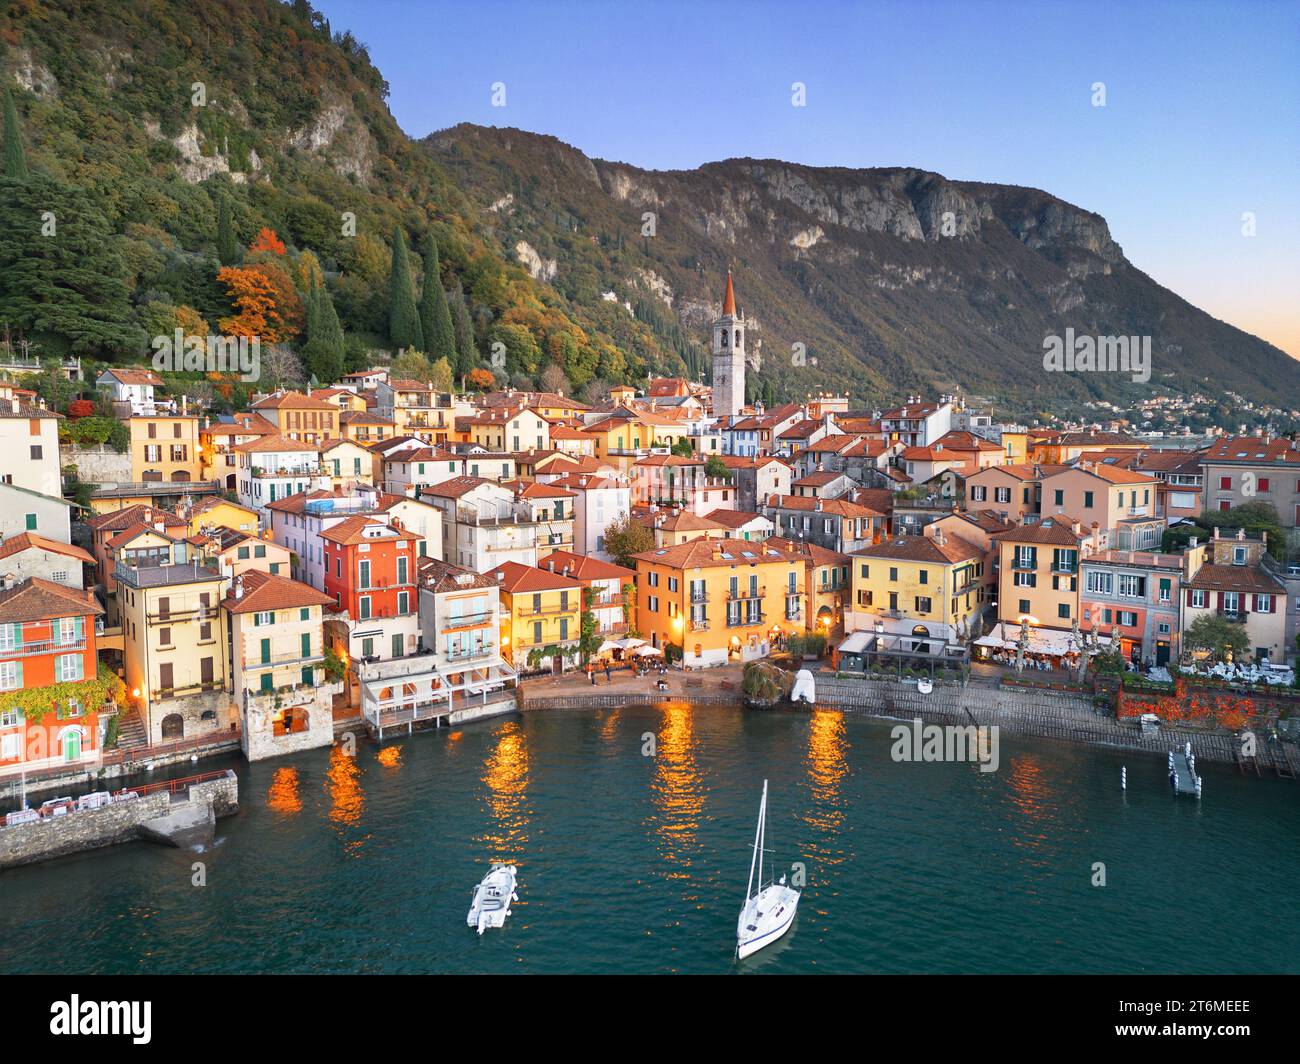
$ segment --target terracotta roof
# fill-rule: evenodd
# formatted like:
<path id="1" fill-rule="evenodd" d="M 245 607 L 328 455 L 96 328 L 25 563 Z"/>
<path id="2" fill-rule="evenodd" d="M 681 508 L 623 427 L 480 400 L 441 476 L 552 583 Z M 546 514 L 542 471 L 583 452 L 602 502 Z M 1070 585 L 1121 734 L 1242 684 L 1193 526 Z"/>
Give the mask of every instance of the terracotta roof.
<path id="1" fill-rule="evenodd" d="M 258 512 L 252 508 L 225 498 L 219 495 L 205 496 L 188 511 L 190 520 L 201 515 L 210 509 L 222 505 L 231 506 L 256 516 Z"/>
<path id="2" fill-rule="evenodd" d="M 803 439 L 812 435 L 818 428 L 822 427 L 822 422 L 817 419 L 803 419 L 783 430 L 778 435 L 779 439 Z"/>
<path id="3" fill-rule="evenodd" d="M 0 543 L 0 560 L 29 549 L 38 549 L 67 556 L 83 562 L 93 564 L 94 558 L 79 547 L 49 539 L 34 532 L 23 532 Z"/>
<path id="4" fill-rule="evenodd" d="M 318 445 L 299 440 L 294 440 L 282 435 L 272 435 L 262 436 L 256 439 L 235 445 L 233 450 L 242 453 L 277 452 L 285 453 L 308 452 L 319 453 L 321 449 Z"/>
<path id="5" fill-rule="evenodd" d="M 184 534 L 174 535 L 159 530 L 151 524 L 137 522 L 107 540 L 105 545 L 111 548 L 116 548 L 130 542 L 145 533 L 161 537 L 172 542 L 178 542 L 186 538 Z"/>
<path id="6" fill-rule="evenodd" d="M 534 567 L 511 561 L 507 561 L 483 575 L 497 581 L 500 587 L 509 594 L 516 594 L 554 590 L 580 589 L 582 585 L 578 580 L 564 576 L 559 572 L 553 572 L 548 569 Z"/>
<path id="7" fill-rule="evenodd" d="M 707 514 L 705 519 L 715 525 L 720 525 L 726 528 L 734 529 L 742 527 L 746 524 L 759 519 L 770 520 L 755 512 L 742 511 L 723 508 L 718 508 Z"/>
<path id="8" fill-rule="evenodd" d="M 560 572 L 567 568 L 570 576 L 582 581 L 617 579 L 623 582 L 635 579 L 635 571 L 624 567 L 589 556 L 561 550 L 553 552 L 546 557 L 544 564 L 548 567 L 553 561 L 555 571 Z"/>
<path id="9" fill-rule="evenodd" d="M 436 592 L 451 592 L 462 591 L 474 588 L 489 588 L 498 586 L 496 581 L 478 573 L 432 557 L 422 557 L 416 560 L 417 578 L 419 584 Z"/>
<path id="10" fill-rule="evenodd" d="M 985 552 L 975 544 L 956 535 L 945 536 L 942 544 L 932 537 L 923 535 L 907 535 L 886 540 L 854 552 L 854 556 L 903 560 L 947 565 L 982 558 Z"/>
<path id="11" fill-rule="evenodd" d="M 1233 437 L 1215 442 L 1205 451 L 1204 462 L 1222 462 L 1252 464 L 1261 463 L 1300 464 L 1300 450 L 1295 450 L 1293 442 L 1287 438 L 1278 438 L 1267 441 L 1259 437 Z"/>
<path id="12" fill-rule="evenodd" d="M 1187 585 L 1191 589 L 1278 594 L 1283 592 L 1284 586 L 1258 565 L 1232 565 L 1204 564 Z"/>
<path id="13" fill-rule="evenodd" d="M 363 411 L 348 410 L 340 413 L 340 425 L 349 425 L 358 424 L 395 426 L 395 421 L 381 416 L 369 410 Z"/>
<path id="14" fill-rule="evenodd" d="M 95 600 L 93 592 L 73 589 L 36 577 L 30 577 L 11 588 L 0 591 L 0 623 L 15 623 L 46 620 L 72 616 L 97 616 L 105 612 Z"/>
<path id="15" fill-rule="evenodd" d="M 430 495 L 443 498 L 460 498 L 481 485 L 492 483 L 484 478 L 471 476 L 457 476 L 432 486 L 423 486 L 419 489 L 421 495 Z"/>
<path id="16" fill-rule="evenodd" d="M 775 501 L 768 504 L 780 509 L 813 512 L 850 518 L 861 518 L 882 517 L 886 515 L 864 505 L 843 499 L 822 499 L 811 497 L 788 495 L 774 496 Z"/>
<path id="17" fill-rule="evenodd" d="M 518 498 L 528 499 L 541 498 L 575 498 L 575 493 L 553 484 L 546 484 L 516 480 L 502 482 L 501 486 L 515 493 Z"/>
<path id="18" fill-rule="evenodd" d="M 152 370 L 133 367 L 107 368 L 100 375 L 109 375 L 123 385 L 145 385 L 157 387 L 161 387 L 164 383 L 161 377 Z"/>
<path id="19" fill-rule="evenodd" d="M 1148 475 L 1114 465 L 1098 464 L 1087 465 L 1078 465 L 1071 468 L 1089 474 L 1113 484 L 1139 484 L 1154 485 L 1157 481 Z M 1058 473 L 1051 476 L 1063 475 Z"/>
<path id="20" fill-rule="evenodd" d="M 349 545 L 362 543 L 407 541 L 416 542 L 420 537 L 404 529 L 393 528 L 385 522 L 379 521 L 364 515 L 353 515 L 319 532 L 319 538 L 343 545 Z M 383 536 L 366 536 L 364 532 L 374 529 L 385 529 Z"/>
<path id="21" fill-rule="evenodd" d="M 799 540 L 793 540 L 783 536 L 780 540 L 791 553 L 800 555 L 813 566 L 844 565 L 850 563 L 850 555 L 830 549 L 809 541 Z"/>
<path id="22" fill-rule="evenodd" d="M 764 564 L 802 560 L 802 556 L 783 539 L 773 537 L 760 541 L 711 538 L 700 538 L 677 545 L 644 552 L 634 556 L 636 560 L 680 569 Z"/>
<path id="23" fill-rule="evenodd" d="M 317 605 L 334 605 L 333 598 L 304 583 L 257 570 L 248 570 L 238 577 L 222 600 L 222 604 L 230 613 L 239 614 L 270 611 Z M 242 579 L 243 596 L 236 598 L 235 589 Z"/>
<path id="24" fill-rule="evenodd" d="M 632 519 L 650 528 L 676 532 L 716 530 L 720 527 L 719 523 L 696 515 L 688 511 L 677 512 L 661 510 L 657 511 L 640 511 L 632 515 Z"/>
<path id="25" fill-rule="evenodd" d="M 186 522 L 173 513 L 147 503 L 137 503 L 122 509 L 86 518 L 86 523 L 93 529 L 100 531 L 117 531 L 142 523 L 152 526 L 156 522 L 161 521 L 165 527 L 186 527 Z"/>
<path id="26" fill-rule="evenodd" d="M 1050 544 L 1076 547 L 1081 541 L 1085 532 L 1082 526 L 1079 535 L 1074 532 L 1070 523 L 1052 518 L 1046 518 L 1037 524 L 1017 526 L 1008 530 L 991 534 L 990 539 L 1011 543 L 1042 544 Z"/>
<path id="27" fill-rule="evenodd" d="M 1120 446 L 1145 447 L 1147 443 L 1123 433 L 1109 432 L 1063 432 L 1049 442 L 1054 446 L 1085 446 L 1091 448 L 1100 448 Z"/>
<path id="28" fill-rule="evenodd" d="M 337 412 L 339 408 L 336 404 L 313 398 L 300 392 L 294 391 L 286 391 L 267 396 L 251 404 L 254 410 L 287 408 L 323 410 Z"/>
<path id="29" fill-rule="evenodd" d="M 895 494 L 890 488 L 856 488 L 845 497 L 851 501 L 885 515 L 892 513 L 895 501 Z"/>
<path id="30" fill-rule="evenodd" d="M 810 486 L 815 487 L 824 486 L 846 476 L 844 473 L 832 471 L 815 471 L 792 482 L 792 486 Z"/>

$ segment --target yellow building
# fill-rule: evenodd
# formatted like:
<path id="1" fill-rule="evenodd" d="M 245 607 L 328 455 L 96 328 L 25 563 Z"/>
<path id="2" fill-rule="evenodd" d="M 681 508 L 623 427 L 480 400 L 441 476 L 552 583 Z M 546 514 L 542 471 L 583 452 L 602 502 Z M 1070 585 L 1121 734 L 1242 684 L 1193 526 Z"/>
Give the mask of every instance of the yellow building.
<path id="1" fill-rule="evenodd" d="M 881 631 L 924 641 L 941 639 L 954 646 L 969 628 L 972 617 L 984 609 L 984 575 L 985 551 L 978 545 L 955 535 L 947 535 L 938 531 L 933 537 L 910 535 L 891 538 L 853 553 L 851 570 L 852 612 L 847 628 L 851 631 Z"/>
<path id="2" fill-rule="evenodd" d="M 500 592 L 501 612 L 500 644 L 502 657 L 518 672 L 535 672 L 544 667 L 559 672 L 578 661 L 573 653 L 566 658 L 564 650 L 576 651 L 580 632 L 580 616 L 582 604 L 582 582 L 545 568 L 539 568 L 508 560 L 484 575 L 496 581 Z M 546 651 L 551 651 L 550 660 L 544 664 L 540 660 Z"/>
<path id="3" fill-rule="evenodd" d="M 641 635 L 657 647 L 682 646 L 684 668 L 699 668 L 766 657 L 787 635 L 804 632 L 805 560 L 783 540 L 774 538 L 756 542 L 705 538 L 635 555 L 637 578 L 637 617 Z"/>
<path id="4" fill-rule="evenodd" d="M 322 449 L 321 461 L 331 481 L 331 487 L 336 490 L 342 490 L 357 484 L 373 485 L 373 453 L 360 443 L 349 439 L 336 439 L 325 442 Z"/>
<path id="5" fill-rule="evenodd" d="M 179 414 L 163 416 L 135 415 L 128 419 L 133 482 L 173 482 L 198 481 L 202 479 L 202 467 L 198 436 L 199 420 L 197 416 Z"/>
<path id="6" fill-rule="evenodd" d="M 318 445 L 327 439 L 339 436 L 339 419 L 342 412 L 336 403 L 319 399 L 294 391 L 279 391 L 250 404 L 250 408 L 274 424 L 280 435 L 293 440 L 299 440 Z"/>
<path id="7" fill-rule="evenodd" d="M 151 743 L 227 732 L 237 718 L 229 687 L 226 615 L 219 607 L 225 584 L 219 571 L 191 562 L 118 569 L 118 601 L 122 620 L 126 687 L 132 704 L 137 708 Z"/>
<path id="8" fill-rule="evenodd" d="M 849 555 L 834 551 L 811 542 L 783 539 L 789 550 L 802 558 L 805 566 L 802 617 L 805 629 L 809 632 L 825 636 L 830 646 L 844 634 L 846 616 L 850 600 L 850 567 L 853 559 Z"/>
<path id="9" fill-rule="evenodd" d="M 190 535 L 198 535 L 204 528 L 225 528 L 247 533 L 256 534 L 259 526 L 259 515 L 255 510 L 219 496 L 210 496 L 198 502 L 184 515 L 179 515 L 186 521 Z"/>
<path id="10" fill-rule="evenodd" d="M 332 694 L 326 686 L 322 607 L 334 603 L 332 598 L 303 583 L 250 570 L 237 577 L 221 604 L 230 624 L 233 691 L 241 716 L 241 745 L 249 761 L 333 744 Z"/>
<path id="11" fill-rule="evenodd" d="M 477 444 L 491 451 L 517 453 L 533 450 L 538 451 L 550 449 L 550 422 L 532 409 L 493 408 L 481 412 L 467 419 L 470 442 Z"/>
<path id="12" fill-rule="evenodd" d="M 1080 619 L 1079 568 L 1081 559 L 1101 546 L 1100 531 L 1090 534 L 1083 532 L 1079 522 L 1067 517 L 1048 517 L 1037 524 L 1018 527 L 990 536 L 999 553 L 998 619 L 1017 626 L 1026 618 L 1031 625 L 1068 630 Z"/>

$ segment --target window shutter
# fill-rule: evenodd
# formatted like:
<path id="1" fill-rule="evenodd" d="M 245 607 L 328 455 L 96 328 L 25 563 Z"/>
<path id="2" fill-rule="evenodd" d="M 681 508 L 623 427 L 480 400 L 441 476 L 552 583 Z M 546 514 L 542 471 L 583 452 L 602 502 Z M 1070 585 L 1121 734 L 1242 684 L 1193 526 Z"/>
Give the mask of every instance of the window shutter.
<path id="1" fill-rule="evenodd" d="M 79 642 L 84 638 L 84 618 L 80 617 L 75 617 L 74 634 L 74 641 Z"/>
<path id="2" fill-rule="evenodd" d="M 1217 608 L 1221 610 L 1224 608 L 1224 593 L 1221 591 L 1217 593 Z"/>

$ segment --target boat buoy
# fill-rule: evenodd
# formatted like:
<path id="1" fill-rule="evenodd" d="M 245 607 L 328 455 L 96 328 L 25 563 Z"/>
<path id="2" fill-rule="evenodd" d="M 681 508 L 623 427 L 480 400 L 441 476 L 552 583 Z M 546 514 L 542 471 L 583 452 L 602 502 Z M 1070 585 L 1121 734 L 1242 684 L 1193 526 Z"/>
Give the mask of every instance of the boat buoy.
<path id="1" fill-rule="evenodd" d="M 1121 789 L 1126 791 L 1127 785 L 1126 767 L 1122 766 L 1121 771 Z"/>

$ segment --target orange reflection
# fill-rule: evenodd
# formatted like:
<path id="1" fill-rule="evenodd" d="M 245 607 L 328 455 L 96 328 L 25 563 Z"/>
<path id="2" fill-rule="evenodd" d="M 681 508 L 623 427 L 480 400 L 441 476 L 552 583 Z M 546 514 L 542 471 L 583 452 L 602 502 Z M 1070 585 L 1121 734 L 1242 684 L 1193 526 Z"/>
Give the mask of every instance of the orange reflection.
<path id="1" fill-rule="evenodd" d="M 611 741 L 616 737 L 618 723 L 621 715 L 621 709 L 614 709 L 601 723 L 601 739 L 607 742 Z"/>
<path id="2" fill-rule="evenodd" d="M 519 862 L 527 837 L 526 830 L 530 819 L 526 805 L 529 765 L 529 753 L 521 725 L 516 721 L 507 721 L 501 725 L 496 737 L 496 745 L 485 764 L 482 779 L 488 790 L 487 802 L 493 823 L 480 839 L 492 847 L 491 860 Z"/>
<path id="3" fill-rule="evenodd" d="M 686 852 L 698 847 L 697 833 L 703 806 L 702 779 L 696 763 L 697 740 L 694 730 L 693 710 L 688 703 L 672 702 L 661 705 L 661 723 L 656 739 L 655 771 L 651 783 L 651 795 L 656 808 L 654 817 L 655 833 L 662 855 L 671 868 L 668 874 L 671 878 L 690 879 Z"/>
<path id="4" fill-rule="evenodd" d="M 302 808 L 302 803 L 299 791 L 299 779 L 297 770 L 289 766 L 276 769 L 267 793 L 267 805 L 272 811 L 283 814 L 298 814 Z"/>
<path id="5" fill-rule="evenodd" d="M 842 785 L 848 774 L 847 758 L 848 741 L 843 712 L 837 710 L 815 709 L 809 720 L 808 748 L 805 758 L 812 799 L 802 817 L 804 823 L 813 829 L 804 848 L 805 855 L 811 866 L 824 874 L 826 867 L 843 863 L 847 858 L 842 843 L 846 806 Z"/>
<path id="6" fill-rule="evenodd" d="M 364 794 L 360 782 L 360 772 L 355 757 L 345 754 L 343 744 L 332 747 L 328 775 L 328 790 L 331 802 L 329 817 L 334 823 L 353 825 L 359 822 L 364 805 Z"/>
<path id="7" fill-rule="evenodd" d="M 1011 801 L 1024 819 L 1014 840 L 1015 846 L 1036 849 L 1047 843 L 1053 833 L 1048 821 L 1053 819 L 1053 806 L 1049 776 L 1042 763 L 1032 754 L 1020 754 L 1012 759 L 1007 776 Z"/>
<path id="8" fill-rule="evenodd" d="M 377 756 L 377 760 L 380 765 L 386 768 L 396 768 L 400 766 L 402 755 L 402 748 L 397 746 L 389 746 L 381 749 Z"/>

